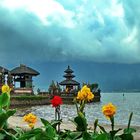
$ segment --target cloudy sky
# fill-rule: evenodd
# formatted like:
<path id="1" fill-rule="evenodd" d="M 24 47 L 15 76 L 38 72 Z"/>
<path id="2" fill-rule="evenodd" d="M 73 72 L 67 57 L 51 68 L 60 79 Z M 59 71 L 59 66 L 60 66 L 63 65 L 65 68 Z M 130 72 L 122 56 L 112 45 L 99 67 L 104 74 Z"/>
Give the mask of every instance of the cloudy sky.
<path id="1" fill-rule="evenodd" d="M 139 0 L 69 0 L 4 0 L 0 0 L 0 64 L 3 66 L 14 66 L 20 63 L 35 64 L 43 64 L 52 62 L 67 62 L 69 61 L 101 63 L 131 64 L 140 63 L 140 19 L 139 21 L 140 13 L 140 4 Z"/>
<path id="2" fill-rule="evenodd" d="M 98 62 L 106 62 L 129 63 L 135 63 L 140 62 L 140 42 L 139 38 L 140 20 L 139 21 L 140 13 L 140 4 L 138 0 L 69 0 L 16 0 L 1 0 L 0 3 L 0 55 L 3 59 L 0 59 L 1 64 L 9 62 L 9 57 L 12 57 L 13 62 L 16 61 L 63 61 L 71 59 L 76 60 L 82 60 Z"/>

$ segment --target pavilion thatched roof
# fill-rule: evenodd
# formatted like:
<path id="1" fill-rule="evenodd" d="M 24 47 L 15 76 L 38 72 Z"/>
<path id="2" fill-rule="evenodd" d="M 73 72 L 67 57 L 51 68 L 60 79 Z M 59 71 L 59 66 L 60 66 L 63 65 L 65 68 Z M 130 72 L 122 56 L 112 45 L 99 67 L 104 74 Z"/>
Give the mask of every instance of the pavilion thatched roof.
<path id="1" fill-rule="evenodd" d="M 11 75 L 22 75 L 26 74 L 30 75 L 35 76 L 39 75 L 40 73 L 35 70 L 31 68 L 26 66 L 27 65 L 20 64 L 20 66 L 15 68 L 9 72 L 11 72 Z"/>

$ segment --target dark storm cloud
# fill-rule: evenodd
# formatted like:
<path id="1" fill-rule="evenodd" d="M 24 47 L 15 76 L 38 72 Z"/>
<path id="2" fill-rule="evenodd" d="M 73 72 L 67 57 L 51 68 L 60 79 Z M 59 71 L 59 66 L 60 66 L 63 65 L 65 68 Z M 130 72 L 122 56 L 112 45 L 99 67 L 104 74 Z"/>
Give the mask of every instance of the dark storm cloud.
<path id="1" fill-rule="evenodd" d="M 1 2 L 0 11 L 0 56 L 1 56 L 0 63 L 2 64 L 10 62 L 16 63 L 35 62 L 56 61 L 75 60 L 79 60 L 99 62 L 135 63 L 140 62 L 139 39 L 139 26 L 140 26 L 138 18 L 140 15 L 139 10 L 138 10 L 140 6 L 139 1 L 134 1 L 130 0 L 120 1 L 114 0 L 106 2 L 106 1 L 97 0 L 91 1 L 92 0 L 64 1 L 58 1 L 51 1 L 58 5 L 58 11 L 50 14 L 46 14 L 46 17 L 40 18 L 34 9 L 30 11 L 31 5 L 28 4 L 28 10 L 19 7 L 12 10 L 5 4 Z M 9 0 L 2 0 L 5 2 Z M 46 11 L 40 15 L 42 16 Z M 45 20 L 46 24 L 44 22 Z"/>
<path id="2" fill-rule="evenodd" d="M 13 61 L 19 61 L 17 62 L 28 61 L 45 61 L 42 59 L 53 60 L 57 60 L 60 56 L 60 60 L 63 59 L 64 54 L 62 54 L 63 52 L 62 46 L 69 45 L 64 43 L 67 39 L 61 33 L 60 29 L 49 28 L 48 30 L 45 26 L 40 26 L 37 18 L 31 15 L 26 14 L 21 11 L 18 11 L 15 16 L 16 16 L 15 19 L 12 19 L 8 18 L 12 16 L 7 11 L 7 17 L 0 19 L 0 27 L 1 25 L 0 34 L 0 40 L 1 56 L 3 56 L 3 61 L 1 58 L 1 63 L 10 59 L 8 58 L 12 58 Z M 63 43 L 63 41 L 59 43 L 59 45 L 57 43 L 57 38 L 61 37 L 65 38 Z M 60 55 L 61 56 L 63 57 L 61 59 Z"/>

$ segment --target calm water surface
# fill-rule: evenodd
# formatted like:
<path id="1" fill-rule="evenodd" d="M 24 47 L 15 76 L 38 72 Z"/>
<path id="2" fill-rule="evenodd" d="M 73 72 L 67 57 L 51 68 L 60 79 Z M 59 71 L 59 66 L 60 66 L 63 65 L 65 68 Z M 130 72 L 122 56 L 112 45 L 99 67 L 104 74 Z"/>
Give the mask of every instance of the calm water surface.
<path id="1" fill-rule="evenodd" d="M 123 97 L 123 93 L 102 93 L 101 96 L 101 102 L 99 103 L 95 103 L 87 104 L 85 108 L 86 115 L 88 120 L 88 122 L 92 122 L 97 118 L 98 118 L 100 123 L 109 123 L 109 121 L 102 115 L 101 108 L 103 105 L 109 103 L 107 102 L 111 102 L 117 106 L 117 113 L 115 119 L 115 123 L 118 124 L 127 124 L 129 115 L 132 111 L 134 114 L 132 120 L 132 125 L 136 125 L 140 126 L 140 93 L 124 93 L 124 95 Z M 54 119 L 54 108 L 51 107 L 51 105 L 48 105 L 44 106 L 37 106 L 20 110 L 17 111 L 17 115 L 21 115 L 21 116 L 25 114 L 25 112 L 31 112 L 35 114 L 39 117 L 42 117 L 49 120 Z M 61 108 L 61 114 L 63 121 L 67 121 L 70 119 L 74 118 L 76 115 L 76 110 L 75 105 L 62 105 Z"/>

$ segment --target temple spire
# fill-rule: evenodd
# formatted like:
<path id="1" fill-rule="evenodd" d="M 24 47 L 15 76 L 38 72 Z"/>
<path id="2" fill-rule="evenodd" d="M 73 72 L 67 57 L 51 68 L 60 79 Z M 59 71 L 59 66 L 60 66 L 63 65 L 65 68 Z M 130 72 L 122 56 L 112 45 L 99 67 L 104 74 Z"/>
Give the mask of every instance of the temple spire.
<path id="1" fill-rule="evenodd" d="M 64 72 L 66 73 L 62 76 L 66 78 L 65 80 L 59 83 L 60 85 L 65 86 L 67 87 L 65 88 L 69 91 L 73 90 L 75 87 L 79 87 L 80 85 L 80 83 L 72 79 L 76 76 L 74 75 L 73 74 L 74 71 L 70 68 L 69 64 L 67 68 Z"/>

